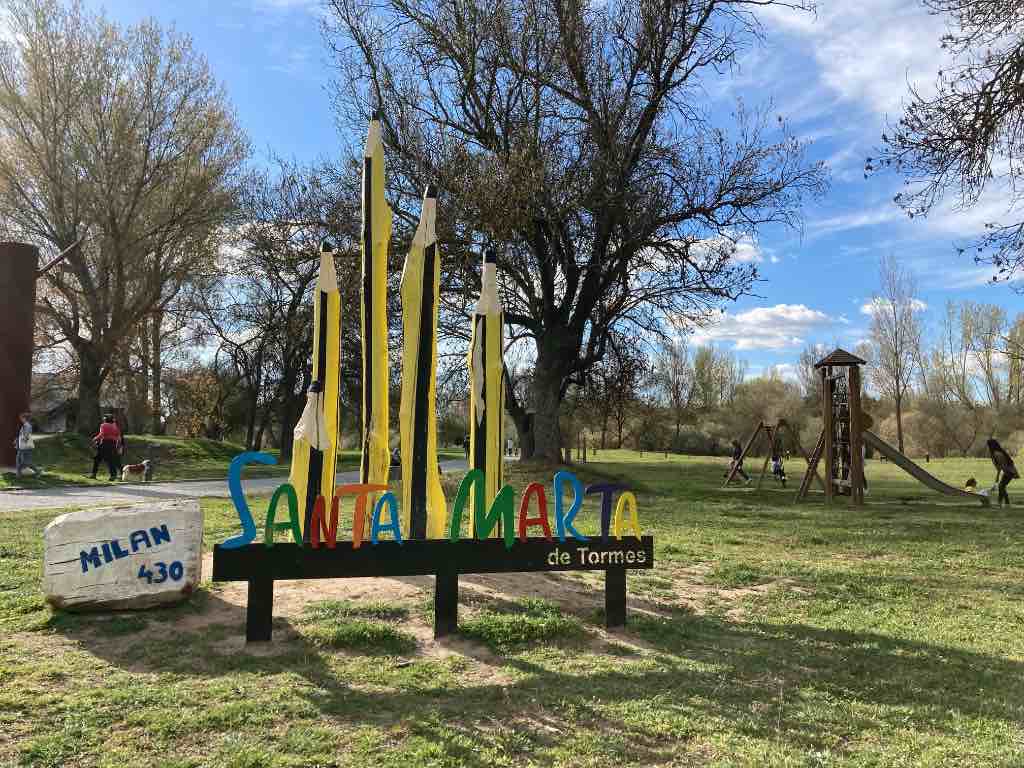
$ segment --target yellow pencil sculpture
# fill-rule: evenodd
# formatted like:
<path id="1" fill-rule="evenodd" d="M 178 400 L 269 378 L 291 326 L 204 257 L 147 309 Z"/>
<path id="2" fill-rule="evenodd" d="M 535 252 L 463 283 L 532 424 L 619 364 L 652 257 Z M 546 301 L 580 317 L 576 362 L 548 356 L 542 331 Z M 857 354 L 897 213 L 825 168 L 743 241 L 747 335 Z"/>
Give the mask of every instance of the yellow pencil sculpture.
<path id="1" fill-rule="evenodd" d="M 304 537 L 308 540 L 313 507 L 318 495 L 322 495 L 328 505 L 334 494 L 339 425 L 341 306 L 332 246 L 326 239 L 321 246 L 320 268 L 314 300 L 313 371 L 305 408 L 294 430 L 293 456 L 290 471 L 290 481 L 296 492 Z"/>
<path id="2" fill-rule="evenodd" d="M 445 534 L 446 504 L 441 484 L 437 453 L 436 384 L 437 346 L 437 325 L 439 301 L 440 262 L 435 229 L 437 201 L 436 188 L 432 185 L 427 188 L 423 201 L 420 219 L 405 262 L 401 280 L 403 339 L 402 392 L 400 411 L 402 504 L 402 527 L 410 539 L 443 538 Z"/>
<path id="3" fill-rule="evenodd" d="M 469 416 L 470 426 L 470 446 L 469 469 L 482 469 L 485 475 L 485 499 L 494 499 L 503 484 L 503 467 L 502 444 L 504 401 L 503 376 L 504 372 L 503 353 L 503 309 L 498 295 L 495 251 L 490 249 L 485 252 L 480 296 L 473 313 L 469 358 L 470 398 Z M 498 525 L 492 535 L 498 535 Z"/>
<path id="4" fill-rule="evenodd" d="M 377 111 L 370 122 L 364 155 L 362 214 L 362 270 L 361 293 L 362 367 L 362 447 L 360 471 L 360 483 L 387 484 L 390 458 L 388 396 L 389 392 L 387 314 L 387 257 L 392 224 L 392 211 L 385 198 L 384 152 L 381 137 L 381 114 Z"/>

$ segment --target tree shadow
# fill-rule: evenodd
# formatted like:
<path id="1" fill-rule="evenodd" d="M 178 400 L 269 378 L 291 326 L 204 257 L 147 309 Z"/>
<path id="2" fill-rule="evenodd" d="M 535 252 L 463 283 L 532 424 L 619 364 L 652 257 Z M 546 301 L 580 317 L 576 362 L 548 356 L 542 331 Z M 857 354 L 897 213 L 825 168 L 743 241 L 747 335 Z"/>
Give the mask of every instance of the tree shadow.
<path id="1" fill-rule="evenodd" d="M 508 680 L 451 686 L 427 681 L 366 686 L 337 672 L 338 652 L 315 645 L 289 619 L 275 618 L 275 639 L 269 644 L 243 644 L 244 609 L 209 593 L 198 606 L 150 613 L 146 630 L 114 639 L 82 622 L 73 627 L 54 626 L 84 649 L 122 670 L 218 680 L 237 674 L 298 675 L 307 683 L 293 687 L 291 695 L 305 700 L 319 715 L 355 725 L 403 724 L 411 733 L 438 745 L 449 759 L 474 768 L 491 765 L 493 750 L 518 749 L 528 755 L 546 747 L 566 743 L 575 728 L 593 729 L 611 744 L 620 744 L 631 761 L 656 762 L 673 759 L 679 747 L 662 722 L 712 718 L 749 737 L 778 740 L 800 750 L 832 748 L 823 719 L 855 740 L 860 732 L 918 725 L 932 732 L 962 732 L 965 718 L 992 718 L 1020 726 L 1020 691 L 1024 689 L 1024 661 L 867 632 L 828 629 L 797 623 L 738 622 L 677 612 L 654 616 L 633 614 L 630 625 L 608 635 L 648 649 L 636 664 L 544 645 L 508 657 L 472 652 L 472 645 L 453 639 L 454 647 L 482 663 L 509 670 Z M 657 708 L 657 717 L 616 719 L 609 715 L 637 704 Z M 808 718 L 800 707 L 815 707 L 815 701 L 829 701 L 828 712 Z"/>

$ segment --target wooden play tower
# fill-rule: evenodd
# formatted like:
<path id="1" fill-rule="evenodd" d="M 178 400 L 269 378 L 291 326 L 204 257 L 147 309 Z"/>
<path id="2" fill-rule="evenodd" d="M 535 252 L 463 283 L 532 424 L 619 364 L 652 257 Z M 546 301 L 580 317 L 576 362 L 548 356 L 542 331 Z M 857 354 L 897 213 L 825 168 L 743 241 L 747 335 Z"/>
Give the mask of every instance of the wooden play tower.
<path id="1" fill-rule="evenodd" d="M 842 349 L 838 348 L 814 365 L 821 378 L 823 428 L 809 462 L 809 466 L 796 497 L 797 502 L 806 497 L 819 463 L 824 457 L 825 467 L 825 501 L 829 505 L 835 495 L 850 495 L 853 505 L 862 505 L 864 501 L 863 466 L 863 416 L 861 406 L 861 367 L 866 361 Z"/>

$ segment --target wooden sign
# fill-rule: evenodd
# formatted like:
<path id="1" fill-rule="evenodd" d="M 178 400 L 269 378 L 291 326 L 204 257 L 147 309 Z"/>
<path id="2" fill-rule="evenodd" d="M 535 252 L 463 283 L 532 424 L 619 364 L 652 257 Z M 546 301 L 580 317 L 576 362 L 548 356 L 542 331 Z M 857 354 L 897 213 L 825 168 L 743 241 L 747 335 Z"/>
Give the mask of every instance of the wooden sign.
<path id="1" fill-rule="evenodd" d="M 68 513 L 53 520 L 44 531 L 44 597 L 53 607 L 78 610 L 97 609 L 137 609 L 181 601 L 189 596 L 201 579 L 203 517 L 197 500 L 185 500 L 134 506 L 111 507 Z"/>
<path id="2" fill-rule="evenodd" d="M 455 630 L 457 623 L 458 574 L 586 570 L 605 570 L 606 625 L 613 627 L 626 623 L 626 569 L 651 569 L 655 562 L 652 536 L 584 540 L 535 538 L 520 540 L 509 550 L 500 539 L 413 540 L 354 546 L 353 542 L 338 542 L 332 547 L 313 547 L 292 543 L 266 544 L 254 543 L 235 548 L 214 547 L 213 581 L 247 581 L 249 586 L 246 634 L 248 641 L 268 641 L 271 637 L 274 580 L 435 575 L 435 637 L 441 637 Z"/>

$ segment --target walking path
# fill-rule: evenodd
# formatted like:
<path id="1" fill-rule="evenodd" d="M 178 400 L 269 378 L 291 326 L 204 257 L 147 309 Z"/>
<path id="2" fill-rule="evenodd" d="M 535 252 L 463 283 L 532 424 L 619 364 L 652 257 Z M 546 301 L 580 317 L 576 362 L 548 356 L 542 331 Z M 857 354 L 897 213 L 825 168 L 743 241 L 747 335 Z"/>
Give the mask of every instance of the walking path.
<path id="1" fill-rule="evenodd" d="M 203 497 L 229 497 L 226 479 L 216 480 L 163 482 L 143 484 L 118 483 L 107 486 L 71 486 L 42 489 L 0 491 L 0 512 L 30 509 L 107 506 Z M 248 494 L 270 493 L 288 478 L 283 476 L 243 479 L 243 487 Z M 454 459 L 440 462 L 442 471 L 457 471 L 466 467 L 465 459 Z M 337 484 L 358 483 L 358 470 L 353 470 L 337 474 Z"/>

